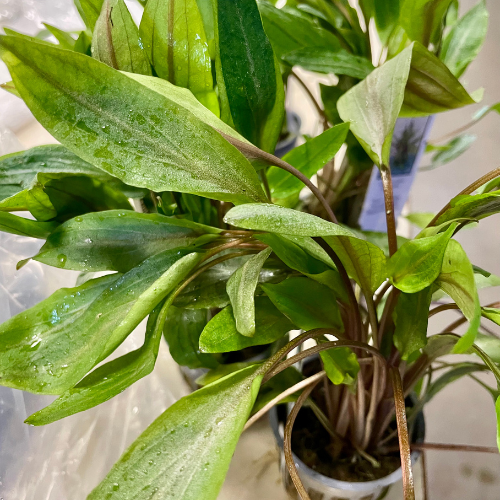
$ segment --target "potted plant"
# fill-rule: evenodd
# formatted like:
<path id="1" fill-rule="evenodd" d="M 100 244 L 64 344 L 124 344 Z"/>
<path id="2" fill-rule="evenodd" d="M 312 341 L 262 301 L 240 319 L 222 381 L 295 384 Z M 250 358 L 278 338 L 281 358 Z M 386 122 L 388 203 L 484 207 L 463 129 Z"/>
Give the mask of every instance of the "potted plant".
<path id="1" fill-rule="evenodd" d="M 465 374 L 488 369 L 500 381 L 498 338 L 478 334 L 481 317 L 500 323 L 498 305 L 480 306 L 476 288 L 496 282 L 494 277 L 472 265 L 454 235 L 466 225 L 497 212 L 499 168 L 479 179 L 443 208 L 412 241 L 398 242 L 389 158 L 394 127 L 402 110 L 422 105 L 428 113 L 468 104 L 473 100 L 440 60 L 419 42 L 410 43 L 339 98 L 336 108 L 342 122 L 279 159 L 272 154 L 283 126 L 284 102 L 282 75 L 254 0 L 220 0 L 214 12 L 202 1 L 166 2 L 149 0 L 138 32 L 122 0 L 78 1 L 88 27 L 78 40 L 91 40 L 91 48 L 55 30 L 60 46 L 12 33 L 0 38 L 0 50 L 14 81 L 6 86 L 25 101 L 39 122 L 62 143 L 4 157 L 0 163 L 3 199 L 0 203 L 0 230 L 46 240 L 34 259 L 57 268 L 109 273 L 97 278 L 88 275 L 76 288 L 64 289 L 0 326 L 0 384 L 59 398 L 26 420 L 30 425 L 45 425 L 107 401 L 152 371 L 164 332 L 175 359 L 213 369 L 200 381 L 205 386 L 174 404 L 139 437 L 88 499 L 137 498 L 216 499 L 241 431 L 279 402 L 297 400 L 290 414 L 285 413 L 284 454 L 291 478 L 303 500 L 314 496 L 323 479 L 316 473 L 310 482 L 308 464 L 326 472 L 316 457 L 327 457 L 329 473 L 346 484 L 391 475 L 401 465 L 406 499 L 414 498 L 410 450 L 424 447 L 414 430 L 421 408 L 446 382 Z M 350 132 L 377 166 L 384 189 L 387 241 L 377 243 L 339 223 L 330 204 L 310 178 L 334 157 Z M 273 203 L 270 195 L 279 189 L 290 202 L 296 200 L 304 184 L 311 190 L 330 220 Z M 456 324 L 440 334 L 428 336 L 428 317 L 450 309 L 458 309 L 470 326 L 461 338 L 454 331 Z M 221 355 L 275 343 L 275 350 L 264 361 L 220 364 Z M 148 318 L 144 346 L 112 361 L 107 359 L 144 318 Z M 440 364 L 439 357 L 451 353 L 476 354 L 476 361 Z M 316 437 L 326 432 L 328 439 L 309 448 L 301 437 L 309 428 Z M 359 476 L 331 466 L 349 462 L 358 464 Z M 487 387 L 496 401 L 497 417 L 500 413 L 499 390 Z M 293 366 L 318 354 L 300 373 Z M 26 210 L 36 218 L 32 220 L 9 213 Z M 308 339 L 315 345 L 290 355 Z M 140 212 L 132 210 L 131 199 L 139 200 Z M 362 495 L 380 495 L 380 481 L 374 491 Z M 434 307 L 432 298 L 449 300 Z M 215 62 L 216 88 L 212 76 L 212 58 Z M 327 484 L 332 498 L 339 492 Z M 448 369 L 435 379 L 435 370 Z M 182 18 L 186 23 L 163 22 Z M 303 330 L 292 339 L 290 331 Z"/>

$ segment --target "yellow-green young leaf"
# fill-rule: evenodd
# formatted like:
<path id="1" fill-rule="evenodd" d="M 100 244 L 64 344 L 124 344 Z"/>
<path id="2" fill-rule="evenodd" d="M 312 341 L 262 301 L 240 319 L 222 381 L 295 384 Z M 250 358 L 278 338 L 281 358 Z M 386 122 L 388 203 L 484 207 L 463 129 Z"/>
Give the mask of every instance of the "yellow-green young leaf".
<path id="1" fill-rule="evenodd" d="M 216 500 L 226 474 L 238 440 L 256 399 L 263 374 L 262 368 L 251 366 L 221 379 L 181 399 L 168 409 L 133 443 L 99 486 L 89 495 L 88 500 L 131 500 L 153 495 L 159 498 L 171 498 L 177 500 Z"/>
<path id="2" fill-rule="evenodd" d="M 216 45 L 217 49 L 216 68 L 218 89 L 221 102 L 221 117 L 227 123 L 233 125 L 238 132 L 255 145 L 267 152 L 273 152 L 281 132 L 284 118 L 284 89 L 280 68 L 263 27 L 256 0 L 215 0 L 216 12 Z"/>
<path id="3" fill-rule="evenodd" d="M 425 116 L 477 103 L 469 94 L 457 79 L 450 71 L 445 64 L 427 49 L 417 42 L 413 42 L 413 53 L 410 70 L 404 96 L 404 101 L 401 111 L 401 116 L 410 117 Z"/>
<path id="4" fill-rule="evenodd" d="M 443 259 L 449 241 L 455 229 L 456 225 L 451 225 L 446 232 L 433 236 L 421 238 L 409 241 L 402 245 L 397 251 L 389 260 L 387 264 L 387 270 L 391 281 L 395 287 L 406 293 L 415 293 L 420 291 L 432 284 L 438 277 L 442 269 Z"/>
<path id="5" fill-rule="evenodd" d="M 199 262 L 200 255 L 173 250 L 163 252 L 148 259 L 124 275 L 112 275 L 89 281 L 79 287 L 59 290 L 50 297 L 29 310 L 15 316 L 0 326 L 0 384 L 36 393 L 49 394 L 61 394 L 75 385 L 98 362 L 106 358 L 126 337 L 156 306 Z"/>
<path id="6" fill-rule="evenodd" d="M 27 219 L 9 213 L 1 212 L 0 210 L 0 231 L 1 231 L 17 235 L 25 236 L 42 239 L 47 238 L 53 230 L 57 228 L 59 224 L 55 222 L 40 222 Z"/>
<path id="7" fill-rule="evenodd" d="M 339 331 L 344 330 L 335 293 L 326 286 L 306 277 L 291 277 L 277 284 L 262 284 L 261 287 L 276 307 L 300 329 L 307 330 L 318 328 L 333 328 Z"/>
<path id="8" fill-rule="evenodd" d="M 356 355 L 348 348 L 343 347 L 339 347 L 320 352 L 320 354 L 324 368 L 330 381 L 335 385 L 344 384 L 352 384 L 355 380 L 360 368 Z"/>
<path id="9" fill-rule="evenodd" d="M 500 452 L 500 396 L 499 396 L 496 401 L 496 405 L 495 406 L 496 410 L 497 422 L 497 446 Z"/>
<path id="10" fill-rule="evenodd" d="M 128 211 L 114 210 L 87 214 L 68 221 L 58 227 L 49 237 L 37 255 L 33 259 L 51 266 L 82 271 L 96 271 L 113 270 L 121 272 L 128 271 L 146 259 L 165 250 L 192 246 L 201 235 L 216 233 L 217 229 L 197 224 L 186 219 L 178 219 L 157 214 L 145 214 Z M 66 259 L 60 259 L 61 254 Z"/>
<path id="11" fill-rule="evenodd" d="M 477 219 L 481 219 L 500 212 L 500 191 L 494 191 L 489 193 L 470 195 L 461 195 L 457 196 L 450 201 L 450 207 L 437 219 L 436 224 L 441 224 L 451 220 L 464 218 Z"/>
<path id="12" fill-rule="evenodd" d="M 250 346 L 269 344 L 281 338 L 287 333 L 295 327 L 272 303 L 266 296 L 255 297 L 255 333 L 253 337 L 247 337 L 242 335 L 237 331 L 235 319 L 233 313 L 232 307 L 228 306 L 216 315 L 207 325 L 200 336 L 199 345 L 201 351 L 207 353 L 219 353 L 237 351 Z"/>
<path id="13" fill-rule="evenodd" d="M 262 267 L 272 251 L 269 247 L 247 260 L 241 267 L 237 269 L 229 279 L 226 288 L 232 306 L 233 314 L 235 318 L 237 331 L 244 336 L 252 337 L 255 333 L 256 324 L 255 321 L 255 308 L 254 297 L 260 274 Z"/>
<path id="14" fill-rule="evenodd" d="M 361 82 L 340 97 L 337 107 L 341 118 L 345 122 L 350 122 L 350 128 L 375 163 L 380 166 L 389 164 L 390 149 L 394 127 L 402 106 L 412 58 L 413 46 L 410 46 L 395 57 L 376 69 Z"/>
<path id="15" fill-rule="evenodd" d="M 475 282 L 473 268 L 465 252 L 459 243 L 452 239 L 449 242 L 445 253 L 441 272 L 436 283 L 442 290 L 454 300 L 470 323 L 469 329 L 457 343 L 452 352 L 458 353 L 462 353 L 471 347 L 475 339 L 479 327 L 481 316 L 481 310 Z"/>
<path id="16" fill-rule="evenodd" d="M 478 333 L 475 341 L 475 345 L 485 352 L 496 364 L 500 364 L 500 339 L 496 337 L 489 335 Z"/>
<path id="17" fill-rule="evenodd" d="M 353 237 L 338 236 L 334 237 L 324 237 L 325 241 L 331 246 L 341 261 L 350 277 L 355 280 L 366 294 L 372 295 L 386 278 L 387 276 L 386 262 L 387 260 L 383 251 L 372 243 Z"/>
<path id="18" fill-rule="evenodd" d="M 102 10 L 95 26 L 92 41 L 92 57 L 118 70 L 147 75 L 152 75 L 151 67 L 139 36 L 139 32 L 126 5 L 124 0 L 104 0 Z"/>
<path id="19" fill-rule="evenodd" d="M 400 352 L 403 359 L 407 360 L 409 356 L 426 345 L 427 341 L 428 314 L 432 296 L 432 288 L 430 286 L 418 292 L 409 294 L 405 293 L 400 293 L 393 315 L 395 324 L 394 339 L 394 344 Z"/>
<path id="20" fill-rule="evenodd" d="M 467 67 L 477 56 L 484 42 L 488 27 L 488 21 L 489 15 L 484 1 L 480 0 L 478 4 L 467 12 L 453 27 L 444 39 L 440 54 L 440 58 L 457 78 L 463 74 Z"/>
<path id="21" fill-rule="evenodd" d="M 318 136 L 295 148 L 283 157 L 284 160 L 302 172 L 306 177 L 310 178 L 322 168 L 335 156 L 346 139 L 349 128 L 349 124 L 341 124 L 327 130 Z M 289 197 L 300 192 L 304 186 L 302 182 L 294 176 L 282 169 L 275 167 L 270 167 L 267 173 L 268 180 L 271 192 L 273 198 L 280 199 Z"/>
<path id="22" fill-rule="evenodd" d="M 336 235 L 355 236 L 350 231 L 337 224 L 332 223 L 310 214 L 287 208 L 275 205 L 263 203 L 250 203 L 232 208 L 224 218 L 225 222 L 237 227 L 280 234 L 296 236 L 325 236 Z"/>
<path id="23" fill-rule="evenodd" d="M 202 18 L 205 32 L 208 44 L 209 52 L 211 59 L 215 60 L 216 55 L 215 42 L 215 29 L 214 8 L 211 0 L 197 0 L 198 7 Z"/>
<path id="24" fill-rule="evenodd" d="M 93 31 L 100 14 L 104 0 L 74 0 L 78 10 L 88 28 Z"/>
<path id="25" fill-rule="evenodd" d="M 163 322 L 168 308 L 162 312 L 161 304 L 151 314 L 148 320 L 144 345 L 136 350 L 126 354 L 103 365 L 96 369 L 88 375 L 73 388 L 65 392 L 53 403 L 32 415 L 26 421 L 29 425 L 45 425 L 96 406 L 110 399 L 119 394 L 136 382 L 151 373 L 155 364 L 161 339 Z"/>
<path id="26" fill-rule="evenodd" d="M 490 320 L 500 326 L 500 309 L 496 308 L 486 307 L 481 308 L 482 316 Z"/>
<path id="27" fill-rule="evenodd" d="M 108 172 L 129 184 L 150 189 L 157 192 L 174 190 L 237 203 L 266 200 L 258 176 L 248 161 L 216 131 L 170 100 L 111 68 L 86 56 L 14 37 L 0 37 L 0 46 L 3 50 L 3 57 L 9 68 L 17 89 L 40 123 L 60 141 L 86 161 Z"/>
<path id="28" fill-rule="evenodd" d="M 140 36 L 150 61 L 158 76 L 178 86 L 190 89 L 197 98 L 208 108 L 218 114 L 218 108 L 217 97 L 214 91 L 210 54 L 202 18 L 196 0 L 148 0 L 140 25 Z"/>

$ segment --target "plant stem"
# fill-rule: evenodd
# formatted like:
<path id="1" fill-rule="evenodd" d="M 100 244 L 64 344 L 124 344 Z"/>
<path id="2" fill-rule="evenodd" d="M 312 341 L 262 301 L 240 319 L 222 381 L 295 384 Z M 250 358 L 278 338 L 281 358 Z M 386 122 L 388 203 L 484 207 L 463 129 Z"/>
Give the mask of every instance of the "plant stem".
<path id="1" fill-rule="evenodd" d="M 427 465 L 426 454 L 425 450 L 422 450 L 421 458 L 422 476 L 422 478 L 423 500 L 429 500 L 428 481 Z"/>
<path id="2" fill-rule="evenodd" d="M 300 382 L 289 388 L 274 398 L 269 402 L 249 419 L 245 425 L 244 430 L 248 429 L 252 425 L 258 420 L 274 406 L 289 396 L 294 394 L 300 390 L 321 379 L 325 377 L 326 373 L 324 370 Z"/>
<path id="3" fill-rule="evenodd" d="M 456 196 L 464 195 L 468 195 L 474 192 L 480 187 L 496 177 L 500 176 L 500 167 L 491 171 L 472 183 Z M 431 227 L 435 225 L 439 219 L 451 206 L 451 202 L 448 202 L 432 220 L 426 227 Z"/>
<path id="4" fill-rule="evenodd" d="M 223 251 L 231 248 L 238 247 L 240 244 L 245 243 L 252 241 L 252 237 L 242 239 L 240 238 L 221 245 L 213 248 L 203 257 L 203 262 L 207 260 L 217 254 Z"/>
<path id="5" fill-rule="evenodd" d="M 459 309 L 458 305 L 454 303 L 450 303 L 452 304 L 444 304 L 436 307 L 430 311 L 428 316 L 429 318 L 441 312 L 449 310 L 454 310 Z"/>
<path id="6" fill-rule="evenodd" d="M 392 180 L 391 172 L 389 167 L 383 164 L 380 168 L 381 179 L 382 179 L 386 213 L 387 231 L 390 257 L 397 251 L 397 245 L 396 224 L 394 210 L 394 202 Z"/>
<path id="7" fill-rule="evenodd" d="M 497 447 L 492 447 L 472 445 L 449 444 L 441 443 L 431 443 L 426 442 L 422 443 L 416 443 L 411 445 L 411 449 L 417 451 L 430 450 L 443 451 L 485 453 L 498 455 L 499 451 Z M 385 451 L 389 452 L 394 451 L 393 448 L 387 448 Z"/>

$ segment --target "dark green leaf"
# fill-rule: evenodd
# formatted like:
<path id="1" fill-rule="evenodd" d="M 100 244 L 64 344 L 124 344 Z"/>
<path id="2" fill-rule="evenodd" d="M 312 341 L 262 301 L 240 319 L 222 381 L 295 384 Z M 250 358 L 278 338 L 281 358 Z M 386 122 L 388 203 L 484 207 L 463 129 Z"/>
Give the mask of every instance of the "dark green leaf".
<path id="1" fill-rule="evenodd" d="M 77 288 L 60 290 L 28 311 L 18 314 L 0 326 L 0 383 L 6 386 L 46 394 L 61 394 L 72 387 L 98 362 L 108 356 L 200 260 L 200 255 L 174 251 L 163 252 L 146 260 L 138 266 L 122 276 L 113 275 L 89 281 Z"/>
<path id="2" fill-rule="evenodd" d="M 398 23 L 400 12 L 400 6 L 401 0 L 388 0 L 380 1 L 374 0 L 373 10 L 375 22 L 379 36 L 383 44 L 387 43 L 389 37 Z"/>
<path id="3" fill-rule="evenodd" d="M 450 207 L 437 219 L 436 224 L 441 224 L 451 220 L 464 218 L 477 219 L 481 219 L 500 212 L 500 191 L 495 191 L 490 193 L 471 195 L 461 195 L 457 196 L 450 201 Z"/>
<path id="4" fill-rule="evenodd" d="M 215 228 L 200 225 L 184 219 L 178 219 L 157 214 L 143 214 L 130 211 L 108 211 L 106 212 L 92 213 L 67 221 L 51 234 L 44 245 L 33 259 L 55 267 L 84 271 L 95 271 L 112 270 L 125 272 L 136 266 L 147 258 L 166 250 L 177 248 L 187 247 L 194 244 L 197 238 L 204 234 L 218 232 Z M 62 254 L 65 258 L 61 259 Z"/>
<path id="5" fill-rule="evenodd" d="M 255 308 L 254 297 L 261 270 L 265 262 L 271 253 L 271 249 L 268 248 L 253 256 L 244 263 L 241 267 L 237 269 L 229 279 L 227 283 L 227 293 L 230 299 L 232 309 L 236 324 L 237 331 L 241 334 L 248 337 L 254 337 L 256 325 L 255 320 Z"/>
<path id="6" fill-rule="evenodd" d="M 363 79 L 373 71 L 374 67 L 368 59 L 354 55 L 343 49 L 337 50 L 333 50 L 329 48 L 303 48 L 288 53 L 283 56 L 284 60 L 291 65 L 297 65 L 307 70 L 320 73 L 341 75 L 345 75 L 359 79 Z"/>
<path id="7" fill-rule="evenodd" d="M 238 203 L 253 200 L 263 201 L 265 197 L 254 169 L 243 156 L 214 130 L 200 121 L 186 109 L 179 108 L 177 104 L 107 66 L 83 55 L 27 41 L 14 37 L 1 37 L 0 45 L 4 50 L 3 57 L 9 67 L 17 88 L 37 118 L 54 136 L 84 159 L 130 184 L 160 192 L 174 190 Z"/>
<path id="8" fill-rule="evenodd" d="M 467 12 L 453 27 L 444 39 L 440 54 L 440 58 L 457 78 L 463 74 L 467 67 L 477 56 L 484 42 L 487 32 L 489 15 L 484 1 L 481 0 L 478 4 Z"/>
<path id="9" fill-rule="evenodd" d="M 226 307 L 211 320 L 205 328 L 200 338 L 199 346 L 202 352 L 213 353 L 237 351 L 250 346 L 269 344 L 281 338 L 288 332 L 295 327 L 272 303 L 267 297 L 256 297 L 255 301 L 256 323 L 256 331 L 253 337 L 246 337 L 237 332 L 235 320 L 231 306 Z"/>
<path id="10" fill-rule="evenodd" d="M 321 98 L 323 105 L 324 110 L 329 122 L 333 124 L 337 124 L 342 121 L 338 112 L 337 108 L 337 104 L 340 97 L 345 93 L 345 89 L 343 89 L 338 86 L 330 86 L 319 83 L 320 88 Z"/>
<path id="11" fill-rule="evenodd" d="M 335 385 L 344 384 L 352 384 L 355 380 L 360 368 L 357 357 L 349 348 L 340 347 L 327 350 L 320 353 L 324 368 L 330 381 Z"/>
<path id="12" fill-rule="evenodd" d="M 395 324 L 394 339 L 394 344 L 400 352 L 403 359 L 407 360 L 409 356 L 426 345 L 427 341 L 428 314 L 432 296 L 432 288 L 428 287 L 416 293 L 400 293 L 393 315 Z"/>
<path id="13" fill-rule="evenodd" d="M 306 177 L 310 178 L 326 165 L 329 161 L 333 159 L 345 141 L 349 128 L 349 124 L 341 124 L 327 130 L 320 135 L 295 148 L 284 156 L 283 160 L 290 164 L 303 173 Z M 275 167 L 270 167 L 267 173 L 268 180 L 271 191 L 272 197 L 278 199 L 282 199 L 294 195 L 298 195 L 304 186 L 302 182 L 294 176 L 282 169 Z"/>
<path id="14" fill-rule="evenodd" d="M 317 328 L 334 328 L 339 331 L 344 330 L 335 294 L 326 286 L 306 277 L 291 277 L 278 284 L 266 284 L 260 286 L 271 300 L 275 306 L 299 328 L 305 330 L 309 330 Z"/>
<path id="15" fill-rule="evenodd" d="M 221 102 L 221 117 L 227 123 L 234 124 L 236 130 L 255 145 L 268 152 L 273 152 L 282 128 L 284 116 L 284 93 L 281 73 L 270 43 L 263 28 L 256 0 L 217 0 L 217 57 L 216 61 L 217 80 Z"/>
<path id="16" fill-rule="evenodd" d="M 0 230 L 8 233 L 42 239 L 47 238 L 52 231 L 58 227 L 58 224 L 54 222 L 40 222 L 27 219 L 9 213 L 1 212 L 0 210 Z"/>
<path id="17" fill-rule="evenodd" d="M 146 331 L 145 341 L 142 347 L 107 363 L 94 370 L 75 386 L 64 393 L 50 405 L 30 416 L 25 422 L 31 425 L 45 425 L 96 406 L 116 396 L 136 382 L 152 372 L 158 353 L 165 314 L 160 312 L 161 306 L 151 313 L 149 318 Z"/>
<path id="18" fill-rule="evenodd" d="M 102 10 L 94 29 L 92 44 L 92 57 L 118 70 L 147 75 L 152 75 L 151 67 L 139 36 L 139 32 L 126 5 L 124 0 L 104 0 Z"/>
<path id="19" fill-rule="evenodd" d="M 258 367 L 252 366 L 220 380 L 183 398 L 168 409 L 134 442 L 100 485 L 89 495 L 88 500 L 130 500 L 152 495 L 161 498 L 170 497 L 177 500 L 216 500 L 240 435 L 257 396 L 262 375 Z"/>

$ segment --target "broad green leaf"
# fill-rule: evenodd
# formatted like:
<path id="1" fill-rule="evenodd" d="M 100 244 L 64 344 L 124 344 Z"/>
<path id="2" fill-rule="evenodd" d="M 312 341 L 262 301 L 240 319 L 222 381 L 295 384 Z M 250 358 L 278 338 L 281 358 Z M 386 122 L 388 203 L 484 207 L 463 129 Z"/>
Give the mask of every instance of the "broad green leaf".
<path id="1" fill-rule="evenodd" d="M 46 23 L 42 23 L 45 27 L 56 39 L 59 43 L 60 47 L 66 49 L 70 50 L 74 50 L 76 40 L 68 33 Z"/>
<path id="2" fill-rule="evenodd" d="M 306 47 L 288 53 L 283 56 L 283 60 L 292 66 L 296 65 L 310 71 L 327 74 L 332 73 L 338 75 L 344 75 L 359 79 L 363 79 L 369 75 L 374 69 L 372 63 L 366 58 L 354 55 L 344 49 L 336 50 L 329 48 L 312 48 Z"/>
<path id="3" fill-rule="evenodd" d="M 216 353 L 237 351 L 250 346 L 269 344 L 281 338 L 287 333 L 295 327 L 272 303 L 268 298 L 263 296 L 255 298 L 255 314 L 256 330 L 253 337 L 247 337 L 242 335 L 237 331 L 235 319 L 233 314 L 232 307 L 228 306 L 216 315 L 207 325 L 201 335 L 199 343 L 201 352 L 210 353 Z"/>
<path id="4" fill-rule="evenodd" d="M 200 225 L 184 219 L 178 219 L 157 214 L 144 214 L 131 211 L 105 211 L 107 212 L 91 213 L 70 220 L 59 226 L 48 238 L 44 245 L 33 259 L 51 266 L 82 271 L 96 271 L 111 270 L 126 272 L 139 264 L 147 258 L 166 250 L 191 246 L 203 234 L 218 232 L 215 228 Z M 66 257 L 61 260 L 61 254 Z"/>
<path id="5" fill-rule="evenodd" d="M 490 320 L 500 326 L 500 309 L 496 308 L 486 307 L 482 307 L 481 312 L 482 316 Z"/>
<path id="6" fill-rule="evenodd" d="M 378 247 L 367 241 L 353 237 L 339 236 L 335 237 L 324 237 L 325 241 L 330 245 L 337 255 L 344 266 L 349 276 L 357 282 L 365 293 L 372 295 L 387 277 L 386 258 L 383 251 Z"/>
<path id="7" fill-rule="evenodd" d="M 92 41 L 92 57 L 118 70 L 147 75 L 152 75 L 151 67 L 139 36 L 139 32 L 126 5 L 124 0 L 104 0 L 102 10 L 95 26 Z"/>
<path id="8" fill-rule="evenodd" d="M 440 54 L 440 58 L 457 78 L 461 76 L 469 65 L 477 56 L 484 42 L 487 32 L 489 15 L 484 1 L 480 0 L 478 4 L 467 12 L 453 27 L 444 39 Z"/>
<path id="9" fill-rule="evenodd" d="M 344 384 L 352 384 L 355 380 L 360 368 L 357 357 L 349 348 L 339 347 L 320 352 L 320 354 L 324 368 L 330 381 L 335 385 Z"/>
<path id="10" fill-rule="evenodd" d="M 218 115 L 217 97 L 213 89 L 213 81 L 209 48 L 201 14 L 196 0 L 149 0 L 146 5 L 140 26 L 140 37 L 150 61 L 158 76 L 178 86 L 190 89 L 197 98 L 207 107 L 214 110 Z"/>
<path id="11" fill-rule="evenodd" d="M 186 366 L 193 369 L 202 367 L 211 368 L 216 368 L 218 364 L 213 355 L 201 353 L 199 347 L 199 339 L 202 332 L 208 321 L 208 311 L 205 309 L 182 309 L 172 306 L 169 309 L 163 330 L 165 338 L 169 346 L 170 353 L 175 362 L 182 366 Z"/>
<path id="12" fill-rule="evenodd" d="M 93 31 L 99 17 L 104 1 L 105 0 L 74 0 L 77 7 L 87 27 L 92 31 Z"/>
<path id="13" fill-rule="evenodd" d="M 349 128 L 349 124 L 341 124 L 327 130 L 318 136 L 309 140 L 302 145 L 295 148 L 284 156 L 283 160 L 290 164 L 303 173 L 306 177 L 310 178 L 328 163 L 337 153 L 342 145 L 345 141 Z M 284 170 L 277 167 L 270 167 L 267 173 L 268 180 L 271 192 L 273 198 L 280 199 L 289 197 L 300 192 L 304 186 L 302 182 L 294 176 Z"/>
<path id="14" fill-rule="evenodd" d="M 321 48 L 340 49 L 340 43 L 334 34 L 323 28 L 310 17 L 287 5 L 280 9 L 275 7 L 266 1 L 259 1 L 259 9 L 262 16 L 262 21 L 267 35 L 278 58 L 282 59 L 285 54 L 299 49 L 308 47 L 313 48 Z"/>
<path id="15" fill-rule="evenodd" d="M 231 302 L 233 314 L 235 318 L 237 331 L 241 334 L 248 337 L 254 337 L 256 325 L 255 320 L 255 305 L 254 301 L 255 291 L 257 287 L 261 270 L 265 262 L 270 255 L 272 250 L 268 248 L 253 256 L 249 259 L 239 268 L 235 272 L 228 280 L 226 289 Z"/>
<path id="16" fill-rule="evenodd" d="M 394 336 L 393 338 L 394 344 L 400 352 L 403 359 L 407 360 L 409 356 L 426 345 L 427 341 L 428 314 L 432 296 L 432 288 L 430 286 L 416 293 L 401 293 L 398 298 L 396 306 L 393 315 L 395 326 Z"/>
<path id="17" fill-rule="evenodd" d="M 442 269 L 443 259 L 449 241 L 452 236 L 455 229 L 455 225 L 451 225 L 447 231 L 438 235 L 411 240 L 406 243 L 388 260 L 387 267 L 388 274 L 393 285 L 405 293 L 415 293 L 420 291 L 432 284 L 438 277 Z"/>
<path id="18" fill-rule="evenodd" d="M 237 227 L 280 234 L 296 236 L 332 236 L 336 235 L 353 236 L 351 232 L 337 224 L 332 223 L 310 214 L 275 205 L 263 203 L 252 203 L 234 207 L 228 212 L 224 218 L 225 222 Z"/>
<path id="19" fill-rule="evenodd" d="M 458 353 L 463 353 L 472 345 L 476 336 L 480 322 L 481 316 L 481 311 L 472 266 L 465 252 L 459 243 L 453 239 L 449 241 L 444 257 L 442 269 L 436 283 L 442 290 L 454 300 L 470 323 L 469 329 L 456 344 L 453 352 Z"/>
<path id="20" fill-rule="evenodd" d="M 165 411 L 130 447 L 99 486 L 89 495 L 88 500 L 130 500 L 152 495 L 161 498 L 170 498 L 178 500 L 216 500 L 226 474 L 238 440 L 256 399 L 262 377 L 262 369 L 252 366 L 222 379 L 183 398 Z"/>
<path id="21" fill-rule="evenodd" d="M 430 166 L 426 167 L 426 170 L 435 168 L 450 162 L 457 158 L 467 151 L 476 140 L 476 136 L 467 134 L 463 134 L 454 138 L 447 144 L 438 150 L 432 157 Z"/>
<path id="22" fill-rule="evenodd" d="M 401 111 L 401 116 L 411 117 L 420 116 L 425 116 L 450 110 L 476 103 L 457 79 L 450 71 L 443 62 L 418 42 L 414 42 L 410 70 L 404 96 L 404 101 Z"/>
<path id="23" fill-rule="evenodd" d="M 126 337 L 193 268 L 201 260 L 199 255 L 174 251 L 163 252 L 148 259 L 124 275 L 113 275 L 89 281 L 77 288 L 59 290 L 50 297 L 29 310 L 11 318 L 0 327 L 0 381 L 2 385 L 45 394 L 61 394 L 72 387 L 97 363 L 109 355 Z"/>
<path id="24" fill-rule="evenodd" d="M 317 328 L 334 328 L 339 331 L 344 330 L 339 309 L 334 292 L 326 286 L 306 277 L 291 277 L 278 284 L 263 284 L 261 287 L 276 307 L 298 327 L 303 330 L 309 330 Z"/>
<path id="25" fill-rule="evenodd" d="M 136 382 L 152 372 L 157 358 L 161 338 L 163 322 L 166 314 L 160 313 L 161 305 L 156 310 L 152 312 L 148 320 L 146 331 L 145 341 L 142 347 L 109 362 L 96 369 L 88 375 L 73 388 L 62 394 L 58 399 L 48 406 L 28 417 L 26 423 L 37 426 L 45 425 L 101 404 L 119 394 Z"/>
<path id="26" fill-rule="evenodd" d="M 430 43 L 437 43 L 441 37 L 442 26 L 445 15 L 452 0 L 402 0 L 401 5 L 399 23 L 405 30 L 411 39 L 420 42 L 426 46 Z"/>
<path id="27" fill-rule="evenodd" d="M 400 12 L 400 6 L 401 0 L 388 0 L 380 1 L 374 0 L 373 5 L 373 12 L 378 34 L 383 44 L 387 43 L 389 37 L 398 23 Z"/>
<path id="28" fill-rule="evenodd" d="M 284 114 L 284 93 L 281 73 L 271 45 L 264 31 L 256 0 L 217 0 L 217 17 L 216 36 L 217 50 L 216 67 L 218 88 L 221 101 L 221 116 L 224 121 L 234 126 L 237 131 L 256 146 L 268 152 L 273 153 L 283 124 Z"/>
<path id="29" fill-rule="evenodd" d="M 441 224 L 448 221 L 462 218 L 481 219 L 500 212 L 500 191 L 494 191 L 490 193 L 471 195 L 461 195 L 457 196 L 450 201 L 450 207 L 437 219 L 436 224 Z"/>
<path id="30" fill-rule="evenodd" d="M 496 337 L 489 335 L 478 333 L 475 341 L 475 345 L 484 351 L 495 363 L 500 364 L 500 339 Z"/>
<path id="31" fill-rule="evenodd" d="M 85 160 L 130 184 L 156 191 L 174 191 L 185 192 L 236 203 L 266 200 L 257 175 L 248 161 L 217 132 L 200 121 L 189 111 L 181 108 L 175 103 L 111 68 L 83 55 L 11 37 L 1 37 L 0 46 L 4 49 L 3 56 L 13 77 L 16 87 L 40 123 L 59 140 Z"/>
<path id="32" fill-rule="evenodd" d="M 9 213 L 1 212 L 0 210 L 0 231 L 22 236 L 26 236 L 36 238 L 43 239 L 47 238 L 52 231 L 58 227 L 58 223 L 54 222 L 40 222 L 27 219 Z"/>
<path id="33" fill-rule="evenodd" d="M 410 46 L 398 55 L 370 73 L 364 80 L 352 88 L 341 97 L 338 102 L 338 109 L 340 116 L 344 122 L 350 122 L 350 129 L 376 164 L 380 166 L 389 164 L 390 149 L 394 127 L 402 106 L 412 58 L 413 46 Z"/>

